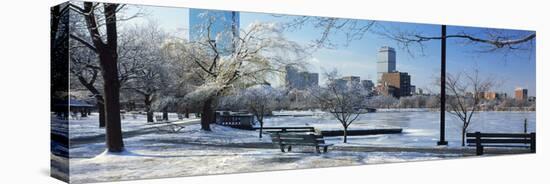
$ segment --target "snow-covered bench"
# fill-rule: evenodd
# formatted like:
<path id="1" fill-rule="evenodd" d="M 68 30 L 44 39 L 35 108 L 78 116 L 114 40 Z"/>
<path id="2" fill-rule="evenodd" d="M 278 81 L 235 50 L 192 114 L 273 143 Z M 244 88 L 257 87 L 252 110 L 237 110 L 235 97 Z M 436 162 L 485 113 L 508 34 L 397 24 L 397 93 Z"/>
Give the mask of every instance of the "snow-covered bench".
<path id="1" fill-rule="evenodd" d="M 323 152 L 326 153 L 328 149 L 328 146 L 332 146 L 334 144 L 326 144 L 324 140 L 322 135 L 317 135 L 310 133 L 289 133 L 279 132 L 275 132 L 271 134 L 273 144 L 278 145 L 283 153 L 285 151 L 285 147 L 287 147 L 287 151 L 290 153 L 292 146 L 314 146 L 317 153 L 321 153 L 320 151 L 320 147 L 323 147 Z"/>
<path id="2" fill-rule="evenodd" d="M 473 133 L 466 133 L 467 138 L 467 142 L 468 146 L 476 147 L 476 155 L 483 155 L 483 147 L 517 147 L 530 148 L 530 150 L 533 154 L 536 150 L 536 133 L 484 133 L 477 132 Z"/>

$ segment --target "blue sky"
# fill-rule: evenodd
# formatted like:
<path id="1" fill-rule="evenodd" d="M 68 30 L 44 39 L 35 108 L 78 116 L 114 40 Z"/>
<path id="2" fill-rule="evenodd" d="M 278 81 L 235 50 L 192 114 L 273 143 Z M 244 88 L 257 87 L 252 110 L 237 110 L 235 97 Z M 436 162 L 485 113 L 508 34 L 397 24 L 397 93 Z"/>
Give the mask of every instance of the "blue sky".
<path id="1" fill-rule="evenodd" d="M 396 48 L 397 56 L 397 71 L 408 72 L 411 76 L 412 84 L 424 89 L 428 88 L 437 89 L 433 85 L 435 77 L 439 75 L 440 67 L 440 40 L 426 42 L 423 54 L 413 46 L 414 56 L 412 56 L 404 50 L 400 48 L 396 41 L 368 32 L 362 39 L 353 41 L 346 47 L 339 47 L 335 49 L 319 49 L 309 60 L 308 70 L 321 73 L 326 70 L 338 69 L 342 75 L 354 75 L 359 76 L 363 79 L 376 79 L 376 58 L 377 50 L 383 46 L 390 46 Z M 519 87 L 528 88 L 530 97 L 536 95 L 535 72 L 535 51 L 519 51 L 507 55 L 501 52 L 492 52 L 488 53 L 480 52 L 481 47 L 477 45 L 465 44 L 463 39 L 449 39 L 447 43 L 447 72 L 452 73 L 471 70 L 477 68 L 484 77 L 490 77 L 495 79 L 499 85 L 495 87 L 494 91 L 512 94 L 514 88 Z M 166 31 L 175 33 L 178 37 L 188 38 L 188 9 L 167 7 L 142 7 L 141 9 L 146 15 L 129 23 L 143 22 L 149 20 L 155 21 Z M 397 28 L 403 31 L 413 31 L 435 36 L 440 35 L 440 25 L 403 23 L 376 21 L 378 24 L 388 28 Z M 246 28 L 248 24 L 257 21 L 265 22 L 289 20 L 289 17 L 276 17 L 268 14 L 240 12 L 240 28 Z M 318 38 L 320 31 L 311 27 L 307 26 L 299 30 L 285 33 L 288 39 L 305 44 L 314 39 Z M 448 34 L 463 32 L 475 34 L 490 31 L 496 31 L 507 34 L 526 34 L 526 31 L 479 28 L 455 26 L 448 26 L 447 30 Z M 340 40 L 344 38 L 342 34 L 334 34 L 331 40 Z M 133 12 L 136 8 L 130 8 L 127 12 Z"/>

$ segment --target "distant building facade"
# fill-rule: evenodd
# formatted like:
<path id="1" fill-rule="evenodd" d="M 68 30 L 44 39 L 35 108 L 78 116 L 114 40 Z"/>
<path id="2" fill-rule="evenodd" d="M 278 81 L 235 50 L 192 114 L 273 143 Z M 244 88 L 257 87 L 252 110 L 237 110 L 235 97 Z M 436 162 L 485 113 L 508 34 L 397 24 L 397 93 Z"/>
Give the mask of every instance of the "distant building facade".
<path id="1" fill-rule="evenodd" d="M 313 73 L 302 71 L 297 71 L 299 70 L 292 66 L 286 66 L 285 68 L 286 72 L 285 79 L 285 86 L 289 89 L 296 89 L 303 90 L 307 88 L 318 86 L 319 80 L 319 74 L 317 73 Z"/>
<path id="2" fill-rule="evenodd" d="M 375 86 L 373 82 L 371 81 L 373 80 L 361 80 L 361 84 L 364 89 L 370 92 L 371 91 L 373 90 Z"/>
<path id="3" fill-rule="evenodd" d="M 505 93 L 489 92 L 484 92 L 483 94 L 484 96 L 482 97 L 486 100 L 494 100 L 503 99 L 507 97 Z"/>
<path id="4" fill-rule="evenodd" d="M 210 41 L 214 43 L 222 55 L 230 55 L 234 51 L 234 47 L 233 40 L 239 36 L 240 18 L 240 13 L 233 11 L 210 10 L 198 9 L 189 9 L 189 41 L 198 41 L 202 39 L 206 39 L 210 38 L 209 42 Z"/>
<path id="5" fill-rule="evenodd" d="M 347 81 L 345 82 L 349 85 L 354 84 L 359 84 L 360 82 L 360 77 L 358 76 L 345 76 L 341 78 L 342 80 Z"/>
<path id="6" fill-rule="evenodd" d="M 515 96 L 515 99 L 518 100 L 527 100 L 528 96 L 528 90 L 524 88 L 516 88 L 514 92 Z"/>
<path id="7" fill-rule="evenodd" d="M 389 96 L 390 95 L 399 98 L 405 96 L 410 96 L 411 94 L 411 78 L 409 74 L 405 72 L 391 72 L 387 73 L 382 73 L 381 83 L 379 87 L 379 91 L 381 94 Z"/>
<path id="8" fill-rule="evenodd" d="M 380 83 L 382 78 L 382 75 L 385 73 L 396 72 L 396 53 L 394 48 L 386 46 L 380 48 L 378 52 L 377 65 L 377 77 L 378 83 Z"/>

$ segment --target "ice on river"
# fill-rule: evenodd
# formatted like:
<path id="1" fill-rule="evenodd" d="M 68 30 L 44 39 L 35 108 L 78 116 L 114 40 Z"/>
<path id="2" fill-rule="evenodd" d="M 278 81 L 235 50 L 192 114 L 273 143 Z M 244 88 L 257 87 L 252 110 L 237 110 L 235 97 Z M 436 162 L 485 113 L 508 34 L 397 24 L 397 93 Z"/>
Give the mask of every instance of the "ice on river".
<path id="1" fill-rule="evenodd" d="M 403 134 L 374 135 L 366 136 L 348 136 L 349 145 L 389 146 L 410 147 L 433 147 L 439 139 L 440 113 L 438 112 L 414 110 L 416 111 L 384 111 L 373 113 L 362 114 L 359 119 L 350 126 L 349 129 L 397 128 L 403 128 Z M 536 112 L 476 112 L 473 117 L 468 132 L 474 132 L 478 131 L 483 132 L 522 133 L 524 130 L 524 120 L 527 119 L 527 132 L 535 132 Z M 284 114 L 288 116 L 282 116 L 266 118 L 264 126 L 312 126 L 320 130 L 342 129 L 342 125 L 333 117 L 329 114 L 316 111 L 297 112 L 286 111 L 274 113 Z M 455 117 L 448 113 L 446 115 L 446 140 L 449 141 L 449 146 L 460 146 L 461 140 L 461 122 Z M 342 137 L 327 137 L 328 142 L 338 144 L 342 142 Z M 291 115 L 300 114 L 297 116 L 291 116 Z"/>

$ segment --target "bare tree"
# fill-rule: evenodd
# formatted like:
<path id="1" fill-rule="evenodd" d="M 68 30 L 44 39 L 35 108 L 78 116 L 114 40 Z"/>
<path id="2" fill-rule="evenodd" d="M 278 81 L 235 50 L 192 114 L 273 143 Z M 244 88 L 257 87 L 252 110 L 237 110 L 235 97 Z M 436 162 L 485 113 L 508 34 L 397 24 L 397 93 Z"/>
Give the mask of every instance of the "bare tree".
<path id="1" fill-rule="evenodd" d="M 439 35 L 432 35 L 414 30 L 404 30 L 398 27 L 393 27 L 377 21 L 336 18 L 324 17 L 297 16 L 299 17 L 292 18 L 285 24 L 285 28 L 290 31 L 298 30 L 303 28 L 309 26 L 320 31 L 320 36 L 312 42 L 313 48 L 335 48 L 339 46 L 347 46 L 350 42 L 363 39 L 367 34 L 371 33 L 385 37 L 396 41 L 401 47 L 409 52 L 413 56 L 413 48 L 420 48 L 422 52 L 425 46 L 425 42 L 432 40 L 438 40 L 443 38 Z M 485 29 L 481 31 L 469 31 L 465 27 L 462 31 L 458 31 L 454 34 L 448 34 L 445 38 L 456 38 L 466 44 L 479 46 L 481 52 L 494 52 L 501 51 L 507 54 L 511 51 L 532 51 L 534 47 L 532 44 L 536 37 L 536 32 L 530 31 L 511 31 L 495 29 Z M 338 34 L 345 35 L 344 43 L 339 45 L 330 38 Z"/>
<path id="2" fill-rule="evenodd" d="M 106 118 L 106 144 L 108 152 L 122 152 L 124 148 L 122 137 L 120 114 L 120 106 L 119 97 L 120 85 L 118 77 L 118 72 L 117 33 L 117 13 L 121 8 L 118 4 L 104 3 L 83 2 L 83 7 L 71 4 L 71 9 L 75 12 L 83 16 L 85 20 L 87 29 L 92 42 L 91 43 L 80 37 L 71 34 L 71 38 L 75 39 L 90 49 L 97 53 L 104 82 L 103 84 Z M 98 16 L 95 14 L 99 12 L 104 17 L 102 22 L 98 22 Z M 105 32 L 100 31 L 100 25 L 105 25 Z M 102 11 L 98 8 L 103 5 Z"/>
<path id="3" fill-rule="evenodd" d="M 105 122 L 104 101 L 101 86 L 103 82 L 101 75 L 101 68 L 96 51 L 92 50 L 88 47 L 83 45 L 81 41 L 90 40 L 89 36 L 86 34 L 87 30 L 83 30 L 80 28 L 82 23 L 78 21 L 71 21 L 71 33 L 70 44 L 71 48 L 70 56 L 71 66 L 70 70 L 71 74 L 78 81 L 75 81 L 92 93 L 92 94 L 96 99 L 99 115 L 99 126 L 104 128 Z M 147 63 L 143 61 L 144 51 L 142 43 L 137 43 L 136 38 L 140 38 L 136 33 L 138 28 L 134 27 L 129 29 L 118 31 L 118 43 L 117 47 L 118 55 L 118 76 L 121 89 L 123 89 L 129 84 L 127 82 L 137 78 L 145 68 Z M 76 14 L 72 14 L 72 18 L 76 20 L 83 19 Z M 71 83 L 73 86 L 75 83 Z M 80 39 L 75 39 L 77 37 Z"/>
<path id="4" fill-rule="evenodd" d="M 462 146 L 465 146 L 465 135 L 471 123 L 472 118 L 476 112 L 480 110 L 480 105 L 483 98 L 482 94 L 490 90 L 495 84 L 494 80 L 487 78 L 482 78 L 477 70 L 471 73 L 459 73 L 455 75 L 447 74 L 446 86 L 447 94 L 447 111 L 462 121 L 461 129 L 462 141 Z"/>
<path id="5" fill-rule="evenodd" d="M 267 85 L 258 85 L 246 89 L 246 90 L 240 94 L 242 95 L 239 101 L 243 101 L 247 109 L 255 116 L 259 123 L 260 127 L 259 138 L 262 138 L 262 135 L 264 123 L 264 119 L 265 115 L 271 114 L 272 111 L 276 108 L 278 103 L 282 98 L 281 92 L 275 90 L 271 86 Z"/>
<path id="6" fill-rule="evenodd" d="M 358 119 L 360 115 L 364 113 L 366 94 L 359 82 L 348 82 L 345 86 L 338 83 L 338 74 L 336 70 L 325 74 L 328 81 L 326 88 L 317 88 L 311 90 L 312 95 L 316 98 L 322 109 L 327 111 L 335 117 L 340 122 L 344 129 L 344 143 L 347 143 L 347 131 L 349 126 Z"/>
<path id="7" fill-rule="evenodd" d="M 101 70 L 96 53 L 87 48 L 78 42 L 71 39 L 70 42 L 71 47 L 70 56 L 70 60 L 71 64 L 70 71 L 71 75 L 78 80 L 78 83 L 91 92 L 96 100 L 96 104 L 98 109 L 99 117 L 99 127 L 101 128 L 105 127 L 105 112 L 103 95 L 101 94 L 101 90 L 97 86 Z"/>
<path id="8" fill-rule="evenodd" d="M 284 28 L 289 31 L 294 31 L 299 30 L 305 27 L 310 26 L 320 31 L 320 36 L 314 40 L 312 40 L 310 44 L 310 48 L 316 49 L 323 48 L 335 48 L 341 46 L 347 46 L 353 41 L 363 39 L 366 33 L 373 28 L 376 22 L 375 21 L 365 20 L 349 19 L 329 17 L 300 16 L 292 16 L 291 20 L 284 24 Z M 332 39 L 333 35 L 334 36 L 338 34 L 342 34 L 344 37 L 343 43 L 341 43 Z M 275 15 L 279 17 L 281 15 Z"/>
<path id="9" fill-rule="evenodd" d="M 482 53 L 495 52 L 502 52 L 505 56 L 513 51 L 530 51 L 534 48 L 533 44 L 536 37 L 536 32 L 528 31 L 514 31 L 494 29 L 479 29 L 475 31 L 471 30 L 473 28 L 463 28 L 463 29 L 447 35 L 445 37 L 447 39 L 456 39 L 460 44 L 475 46 L 476 50 Z M 426 42 L 434 40 L 440 40 L 444 38 L 440 35 L 433 35 L 415 30 L 404 30 L 397 27 L 389 27 L 381 24 L 377 24 L 375 29 L 371 29 L 373 33 L 390 39 L 396 41 L 399 46 L 407 51 L 410 55 L 414 56 L 413 50 L 418 47 L 423 54 Z"/>

